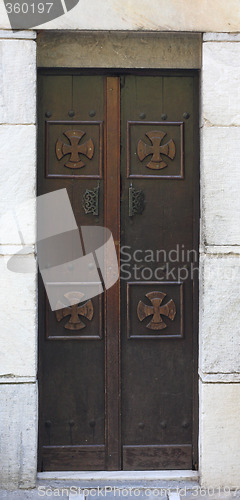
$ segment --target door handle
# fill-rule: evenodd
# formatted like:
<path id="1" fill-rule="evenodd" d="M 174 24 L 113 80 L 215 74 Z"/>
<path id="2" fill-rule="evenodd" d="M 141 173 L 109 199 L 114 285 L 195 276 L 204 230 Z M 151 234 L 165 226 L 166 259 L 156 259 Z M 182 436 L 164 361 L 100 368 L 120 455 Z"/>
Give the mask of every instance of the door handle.
<path id="1" fill-rule="evenodd" d="M 144 192 L 141 190 L 136 190 L 131 183 L 130 187 L 129 188 L 129 216 L 131 217 L 135 215 L 140 215 L 143 213 L 145 206 L 145 199 Z"/>
<path id="2" fill-rule="evenodd" d="M 91 214 L 95 216 L 99 216 L 99 198 L 100 184 L 99 181 L 97 186 L 91 190 L 90 189 L 86 189 L 82 197 L 82 204 L 85 214 Z"/>

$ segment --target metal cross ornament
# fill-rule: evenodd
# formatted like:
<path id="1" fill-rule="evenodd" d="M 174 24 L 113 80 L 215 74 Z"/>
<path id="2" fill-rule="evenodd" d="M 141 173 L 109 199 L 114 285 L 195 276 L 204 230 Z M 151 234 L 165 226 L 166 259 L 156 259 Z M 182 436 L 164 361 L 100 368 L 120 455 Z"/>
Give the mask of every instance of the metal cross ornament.
<path id="1" fill-rule="evenodd" d="M 147 163 L 146 167 L 156 170 L 162 169 L 166 167 L 167 165 L 162 158 L 161 155 L 162 154 L 170 158 L 170 159 L 174 159 L 176 152 L 175 142 L 171 139 L 168 143 L 161 145 L 162 140 L 167 134 L 162 131 L 150 131 L 145 134 L 149 139 L 153 145 L 146 144 L 141 140 L 138 141 L 137 148 L 137 153 L 140 161 L 143 161 L 147 156 L 152 155 L 151 160 Z"/>
<path id="2" fill-rule="evenodd" d="M 59 309 L 55 311 L 57 322 L 61 321 L 65 317 L 70 316 L 70 318 L 63 328 L 70 330 L 78 330 L 82 329 L 87 326 L 81 321 L 80 316 L 84 316 L 90 321 L 93 317 L 93 304 L 91 300 L 89 300 L 84 304 L 79 307 L 79 303 L 81 300 L 84 296 L 84 294 L 80 292 L 67 292 L 64 296 L 68 301 L 70 305 L 66 307 L 59 301 L 57 305 Z M 76 304 L 76 298 L 79 302 Z"/>
<path id="3" fill-rule="evenodd" d="M 140 321 L 151 315 L 153 316 L 150 322 L 146 325 L 148 329 L 156 330 L 160 330 L 168 327 L 161 317 L 162 314 L 167 317 L 173 321 L 175 317 L 176 313 L 176 309 L 174 301 L 172 299 L 164 305 L 162 307 L 161 304 L 166 295 L 165 293 L 161 292 L 154 291 L 146 294 L 145 296 L 149 299 L 153 306 L 146 305 L 140 300 L 137 307 L 137 314 Z"/>
<path id="4" fill-rule="evenodd" d="M 84 162 L 79 158 L 80 153 L 90 159 L 94 156 L 94 145 L 92 139 L 90 139 L 83 144 L 79 144 L 82 138 L 86 133 L 80 130 L 70 130 L 63 133 L 69 140 L 70 144 L 65 144 L 59 139 L 57 140 L 56 145 L 56 155 L 59 161 L 66 155 L 70 154 L 69 160 L 65 163 L 65 167 L 71 168 L 75 169 L 80 168 L 85 166 Z"/>

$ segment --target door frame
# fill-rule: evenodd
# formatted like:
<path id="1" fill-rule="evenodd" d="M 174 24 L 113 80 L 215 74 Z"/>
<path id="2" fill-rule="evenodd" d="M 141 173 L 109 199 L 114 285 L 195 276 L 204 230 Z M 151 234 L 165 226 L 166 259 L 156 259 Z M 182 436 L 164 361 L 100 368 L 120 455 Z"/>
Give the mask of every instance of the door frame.
<path id="1" fill-rule="evenodd" d="M 130 68 L 55 68 L 39 68 L 37 73 L 52 75 L 103 75 L 108 76 L 105 85 L 105 93 L 109 92 L 106 101 L 106 124 L 104 133 L 106 143 L 105 160 L 104 170 L 110 172 L 115 165 L 119 179 L 116 189 L 118 201 L 120 199 L 120 149 L 116 141 L 120 134 L 120 88 L 120 77 L 128 74 L 156 76 L 192 76 L 194 81 L 194 130 L 199 129 L 199 70 L 160 69 L 146 68 L 142 69 Z M 120 358 L 121 352 L 120 339 L 120 313 L 118 317 L 119 321 L 109 318 L 105 313 L 105 378 L 107 390 L 105 396 L 105 415 L 106 419 L 105 432 L 107 471 L 119 470 L 119 462 L 121 442 L 121 410 L 120 406 L 121 390 L 121 367 Z M 193 443 L 192 470 L 198 470 L 199 464 L 198 446 L 199 430 L 199 404 L 198 381 L 199 315 L 199 279 L 195 276 L 193 282 L 193 334 Z M 104 186 L 106 194 L 104 208 L 105 223 L 112 233 L 119 262 L 120 262 L 120 203 L 117 203 L 114 211 L 110 200 L 113 200 L 112 192 L 106 181 L 108 176 L 104 175 Z M 194 149 L 194 163 L 198 169 L 194 189 L 193 222 L 194 248 L 199 248 L 200 229 L 199 225 L 200 217 L 200 169 L 199 132 L 195 138 L 196 143 Z M 113 307 L 120 308 L 120 278 L 115 285 L 105 292 L 105 300 L 104 305 L 105 311 L 109 303 Z M 118 364 L 119 368 L 118 375 L 115 379 L 107 376 L 106 368 L 107 363 Z M 117 123 L 111 119 L 112 114 L 107 111 L 110 105 L 115 107 L 115 114 L 118 118 Z M 110 412 L 106 410 L 112 406 L 111 401 L 112 394 L 118 394 L 118 400 Z M 108 333 L 113 329 L 119 333 L 117 341 Z M 108 209 L 109 204 L 112 210 Z"/>
<path id="2" fill-rule="evenodd" d="M 120 278 L 112 287 L 105 291 L 104 317 L 105 325 L 105 385 L 106 389 L 105 398 L 105 438 L 106 448 L 105 457 L 108 470 L 120 470 L 121 462 L 121 368 L 120 343 Z M 114 240 L 118 261 L 120 267 L 120 80 L 113 75 L 105 79 L 105 143 L 104 180 L 104 223 L 111 232 Z M 106 313 L 108 307 L 112 310 L 118 311 L 118 314 L 112 315 Z M 118 372 L 116 377 L 112 377 L 110 373 L 114 373 L 114 366 L 118 366 Z M 112 183 L 110 187 L 108 180 L 112 172 Z M 115 331 L 115 335 L 110 334 Z"/>

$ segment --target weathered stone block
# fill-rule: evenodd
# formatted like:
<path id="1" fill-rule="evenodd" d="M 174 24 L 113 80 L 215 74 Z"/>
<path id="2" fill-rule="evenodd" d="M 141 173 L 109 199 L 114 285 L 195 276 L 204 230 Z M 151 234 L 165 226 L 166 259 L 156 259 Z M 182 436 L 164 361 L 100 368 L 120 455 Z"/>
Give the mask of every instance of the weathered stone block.
<path id="1" fill-rule="evenodd" d="M 122 32 L 109 33 L 105 32 L 73 32 L 67 33 L 61 32 L 50 33 L 45 30 L 38 39 L 38 66 L 43 67 L 67 67 L 138 68 L 185 68 L 196 69 L 201 68 L 201 35 L 198 33 L 183 34 L 179 33 L 149 33 L 145 36 L 140 33 Z"/>
<path id="2" fill-rule="evenodd" d="M 32 244 L 35 240 L 35 204 L 34 199 L 35 195 L 36 173 L 36 129 L 35 125 L 0 125 L 0 170 L 1 174 L 0 195 L 0 224 L 1 228 L 0 241 L 1 244 L 20 244 L 22 237 L 26 244 Z"/>
<path id="3" fill-rule="evenodd" d="M 0 30 L 0 39 L 36 39 L 36 33 L 35 31 L 25 30 L 18 30 L 14 31 L 10 29 L 11 30 Z M 0 17 L 2 12 L 2 11 L 0 7 Z"/>
<path id="4" fill-rule="evenodd" d="M 37 442 L 37 388 L 36 384 L 4 384 L 0 386 L 0 418 L 1 422 L 0 433 L 1 442 L 0 455 L 1 468 L 0 471 L 0 482 L 2 488 L 10 488 L 14 489 L 21 486 L 28 488 L 34 487 L 36 478 Z"/>
<path id="5" fill-rule="evenodd" d="M 232 488 L 237 487 L 239 483 L 240 457 L 240 449 L 239 445 L 240 439 L 239 414 L 240 410 L 240 384 L 200 384 L 200 462 L 201 484 L 204 487 L 222 487 L 226 486 Z"/>
<path id="6" fill-rule="evenodd" d="M 240 240 L 239 222 L 240 204 L 239 188 L 240 182 L 240 150 L 239 146 L 240 140 L 240 127 L 203 127 L 201 134 L 201 188 L 202 210 L 202 239 L 205 244 L 212 245 L 240 245 Z"/>
<path id="7" fill-rule="evenodd" d="M 0 123 L 8 124 L 12 123 L 16 124 L 35 123 L 36 117 L 36 43 L 31 40 L 14 40 L 0 40 L 0 80 L 1 84 L 0 105 Z"/>
<path id="8" fill-rule="evenodd" d="M 223 0 L 218 0 L 217 8 L 215 0 L 202 0 L 200 4 L 197 2 L 170 0 L 167 3 L 162 0 L 155 0 L 151 2 L 148 0 L 141 0 L 136 4 L 135 0 L 106 0 L 100 2 L 96 0 L 81 0 L 74 9 L 62 16 L 39 27 L 39 28 L 55 30 L 55 29 L 104 30 L 147 30 L 162 31 L 235 32 L 239 31 L 239 27 L 240 17 L 238 0 L 231 0 L 227 3 Z M 6 11 L 3 2 L 0 2 L 0 18 L 1 22 L 0 27 L 4 29 L 10 27 Z M 66 0 L 64 5 L 69 5 Z"/>
<path id="9" fill-rule="evenodd" d="M 218 0 L 217 8 L 215 0 L 202 0 L 200 4 L 197 2 L 170 0 L 167 3 L 163 0 L 156 0 L 149 2 L 149 0 L 141 0 L 136 4 L 136 0 L 106 0 L 100 2 L 96 0 L 81 0 L 73 10 L 62 16 L 39 27 L 39 28 L 55 30 L 53 29 L 112 30 L 128 30 L 181 31 L 195 31 L 202 32 L 207 31 L 238 32 L 240 19 L 238 0 L 231 0 L 227 3 L 223 0 Z"/>
<path id="10" fill-rule="evenodd" d="M 12 272 L 7 269 L 7 258 L 0 257 L 0 316 L 1 320 L 0 343 L 0 376 L 16 377 L 36 376 L 37 327 L 36 326 L 37 317 L 36 296 L 36 273 L 23 274 Z M 36 268 L 34 255 L 21 256 L 24 265 L 27 260 L 30 265 Z"/>
<path id="11" fill-rule="evenodd" d="M 202 63 L 202 120 L 214 125 L 240 125 L 240 88 L 239 84 L 240 76 L 240 46 L 239 42 L 212 42 L 203 44 Z M 225 151 L 229 151 L 229 147 L 225 143 Z"/>
<path id="12" fill-rule="evenodd" d="M 214 42 L 212 41 L 219 42 L 239 42 L 240 40 L 240 33 L 232 33 L 222 32 L 218 33 L 214 32 L 209 32 L 207 33 L 203 33 L 203 42 Z"/>
<path id="13" fill-rule="evenodd" d="M 240 272 L 240 255 L 236 256 L 231 255 L 227 256 L 206 255 L 202 260 L 200 280 L 200 355 L 199 364 L 200 368 L 203 373 L 236 373 L 240 372 L 240 326 L 239 319 L 240 299 L 239 294 Z"/>

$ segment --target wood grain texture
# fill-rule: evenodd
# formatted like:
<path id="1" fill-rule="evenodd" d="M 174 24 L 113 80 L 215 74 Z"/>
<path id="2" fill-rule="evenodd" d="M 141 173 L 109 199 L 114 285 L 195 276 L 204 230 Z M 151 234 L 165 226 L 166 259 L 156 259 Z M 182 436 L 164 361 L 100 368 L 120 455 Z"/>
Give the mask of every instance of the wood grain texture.
<path id="1" fill-rule="evenodd" d="M 197 181 L 198 177 L 198 164 L 195 160 L 195 143 L 198 132 L 196 125 L 194 101 L 195 75 L 183 74 L 170 74 L 151 76 L 126 75 L 122 80 L 121 99 L 121 142 L 122 146 L 121 165 L 122 188 L 121 219 L 122 248 L 127 247 L 129 256 L 125 267 L 129 272 L 122 275 L 121 305 L 122 309 L 121 325 L 122 393 L 122 446 L 156 447 L 161 446 L 188 446 L 197 432 L 194 422 L 194 405 L 196 401 L 194 378 L 197 372 L 192 361 L 196 359 L 195 342 L 198 332 L 193 316 L 193 283 L 189 270 L 194 259 L 193 254 L 188 257 L 187 252 L 193 250 L 198 254 L 195 234 L 198 230 L 198 223 L 193 223 L 195 207 L 198 201 Z M 149 155 L 141 161 L 137 156 L 139 139 L 146 143 L 149 130 L 168 134 L 162 139 L 173 140 L 176 148 L 174 159 L 166 159 L 167 166 L 159 170 L 146 169 Z M 154 291 L 166 294 L 166 301 L 173 300 L 176 312 L 174 320 L 164 315 L 165 328 L 155 331 L 148 328 L 149 320 L 147 316 L 140 321 L 137 314 L 139 302 L 154 307 L 145 296 Z M 145 208 L 141 215 L 130 218 L 127 211 L 128 190 L 132 180 L 129 176 L 134 176 L 134 189 L 144 191 Z M 157 464 L 153 455 L 149 455 L 143 468 L 162 467 L 161 461 Z M 165 463 L 164 468 L 179 468 L 178 457 L 173 455 Z M 131 464 L 123 467 L 139 468 L 138 456 L 133 455 Z M 184 468 L 193 466 L 191 458 L 180 465 Z M 171 253 L 178 248 L 184 251 L 184 256 Z M 178 280 L 178 271 L 185 276 L 183 280 Z M 159 144 L 155 144 L 155 154 L 159 153 Z M 163 252 L 157 258 L 155 253 L 159 250 Z M 144 147 L 143 153 L 150 151 Z M 182 167 L 184 158 L 184 176 Z M 166 120 L 160 121 L 163 115 Z"/>
<path id="2" fill-rule="evenodd" d="M 105 330 L 106 334 L 105 353 L 105 362 L 106 370 L 105 374 L 106 386 L 106 437 L 107 455 L 106 457 L 108 470 L 117 470 L 121 468 L 120 416 L 121 393 L 120 392 L 120 279 L 111 288 L 106 291 L 105 300 Z M 106 125 L 105 130 L 106 151 L 105 158 L 105 226 L 111 230 L 115 243 L 119 263 L 120 261 L 120 150 L 120 82 L 118 77 L 107 77 L 105 84 L 105 96 L 106 101 L 105 116 Z"/>
<path id="3" fill-rule="evenodd" d="M 38 368 L 39 390 L 39 457 L 38 466 L 39 470 L 57 470 L 60 466 L 62 470 L 78 470 L 85 467 L 89 470 L 105 469 L 104 451 L 105 435 L 105 399 L 104 378 L 105 361 L 104 356 L 103 313 L 102 309 L 103 299 L 102 294 L 92 298 L 93 310 L 93 317 L 81 317 L 85 327 L 78 331 L 65 329 L 69 316 L 57 322 L 56 313 L 50 309 L 42 281 L 40 276 L 39 281 L 39 363 Z M 96 178 L 88 178 L 87 174 L 101 177 L 101 134 L 104 118 L 104 76 L 82 76 L 58 72 L 54 75 L 44 72 L 39 75 L 38 88 L 38 195 L 43 194 L 66 187 L 78 227 L 87 226 L 104 225 L 104 189 L 103 180 L 99 178 L 100 190 L 98 218 L 90 214 L 86 214 L 82 206 L 82 199 L 86 189 L 94 189 L 96 185 Z M 90 138 L 94 141 L 95 149 L 92 160 L 83 155 L 85 166 L 74 171 L 64 166 L 66 156 L 59 161 L 56 157 L 55 148 L 56 141 L 63 130 L 86 130 L 86 141 Z M 73 260 L 79 257 L 75 253 L 76 241 L 73 234 L 68 234 L 69 255 Z M 67 292 L 78 292 L 78 283 L 69 283 Z M 49 178 L 45 168 L 48 160 L 51 173 L 57 176 Z M 93 108 L 95 113 L 92 119 L 89 113 Z M 69 259 L 72 266 L 74 272 L 74 263 Z M 50 156 L 45 156 L 46 148 Z M 45 446 L 52 446 L 47 451 Z M 67 283 L 62 283 L 65 289 Z M 45 137 L 45 128 L 48 132 Z"/>
<path id="4" fill-rule="evenodd" d="M 104 446 L 44 446 L 42 454 L 42 466 L 44 471 L 87 470 L 103 470 L 105 465 L 105 450 Z"/>
<path id="5" fill-rule="evenodd" d="M 45 307 L 44 288 L 40 278 L 39 293 L 39 390 L 40 394 L 39 425 L 39 470 L 118 470 L 189 469 L 197 467 L 197 337 L 198 285 L 196 277 L 179 280 L 167 275 L 166 261 L 160 256 L 159 260 L 137 261 L 138 279 L 133 276 L 134 261 L 133 251 L 141 252 L 163 250 L 167 255 L 178 245 L 186 251 L 198 248 L 199 183 L 197 98 L 198 76 L 192 72 L 143 72 L 112 76 L 78 70 L 55 72 L 50 69 L 48 74 L 41 74 L 39 81 L 39 150 L 38 195 L 66 187 L 78 226 L 101 225 L 111 230 L 114 239 L 117 255 L 120 263 L 120 245 L 129 247 L 131 256 L 128 262 L 132 277 L 124 276 L 101 296 L 92 298 L 92 311 L 81 306 L 57 321 L 56 314 Z M 78 154 L 78 146 L 92 139 L 94 146 L 94 155 L 90 159 L 86 154 L 82 156 L 85 166 L 71 171 L 63 165 L 69 157 L 66 153 L 59 161 L 56 157 L 55 146 L 58 139 L 64 143 L 68 140 L 61 135 L 64 130 L 78 130 L 79 124 L 85 124 L 87 133 L 75 148 L 75 162 Z M 97 216 L 85 212 L 82 201 L 85 192 L 95 190 L 99 178 L 99 211 Z M 143 209 L 129 217 L 129 193 L 131 189 L 144 195 Z M 146 266 L 153 273 L 156 266 L 162 268 L 160 278 L 141 276 L 142 269 Z M 187 268 L 190 264 L 178 256 L 167 270 Z M 65 328 L 70 321 L 78 326 L 85 325 L 79 332 Z M 44 160 L 52 164 L 53 171 L 44 171 Z M 74 257 L 75 241 L 71 235 L 69 244 Z M 147 135 L 149 131 L 155 132 L 151 142 Z M 68 292 L 78 292 L 71 284 Z M 61 171 L 56 172 L 61 162 Z"/>
<path id="6" fill-rule="evenodd" d="M 123 470 L 168 470 L 170 469 L 177 470 L 192 469 L 192 445 L 176 445 L 154 446 L 140 446 L 123 446 Z"/>

